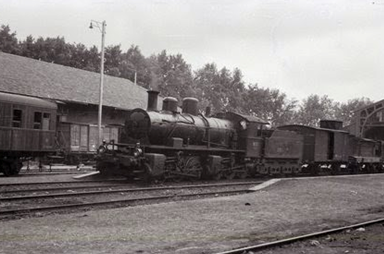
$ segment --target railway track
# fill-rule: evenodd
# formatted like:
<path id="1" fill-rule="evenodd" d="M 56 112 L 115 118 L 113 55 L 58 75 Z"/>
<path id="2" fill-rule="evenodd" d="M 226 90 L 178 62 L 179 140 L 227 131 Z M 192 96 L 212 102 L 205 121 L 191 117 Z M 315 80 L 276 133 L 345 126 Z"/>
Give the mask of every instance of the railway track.
<path id="1" fill-rule="evenodd" d="M 360 223 L 326 230 L 298 236 L 274 241 L 270 242 L 266 242 L 261 244 L 244 247 L 226 251 L 217 253 L 215 254 L 250 254 L 261 251 L 275 248 L 279 247 L 296 242 L 312 239 L 328 235 L 334 234 L 345 231 L 358 228 L 377 224 L 384 223 L 384 217 L 379 219 L 367 221 Z"/>
<path id="2" fill-rule="evenodd" d="M 127 183 L 127 181 L 125 180 L 117 179 L 111 180 L 102 179 L 98 180 L 82 180 L 84 181 L 79 180 L 75 180 L 57 181 L 53 181 L 49 182 L 45 181 L 37 182 L 27 182 L 7 183 L 0 183 L 0 188 L 4 188 L 21 187 L 35 186 L 58 185 L 77 185 L 81 184 L 106 183 Z"/>
<path id="3" fill-rule="evenodd" d="M 262 183 L 260 182 L 248 182 L 204 184 L 169 186 L 160 187 L 130 188 L 112 187 L 107 187 L 103 188 L 99 186 L 99 190 L 86 191 L 84 190 L 77 192 L 73 190 L 69 189 L 65 192 L 58 193 L 38 194 L 34 193 L 25 195 L 13 195 L 19 192 L 7 193 L 12 195 L 8 196 L 2 195 L 0 198 L 0 219 L 9 219 L 24 216 L 36 215 L 37 212 L 40 217 L 42 213 L 51 212 L 71 212 L 83 209 L 98 208 L 111 208 L 127 206 L 139 205 L 169 201 L 182 200 L 240 194 L 250 192 L 249 187 Z"/>

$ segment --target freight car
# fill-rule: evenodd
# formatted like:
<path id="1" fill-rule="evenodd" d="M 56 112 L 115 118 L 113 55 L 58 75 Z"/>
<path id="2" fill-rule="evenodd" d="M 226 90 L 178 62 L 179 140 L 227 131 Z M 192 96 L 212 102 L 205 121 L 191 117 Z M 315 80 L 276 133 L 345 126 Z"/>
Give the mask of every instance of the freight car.
<path id="1" fill-rule="evenodd" d="M 117 174 L 126 176 L 133 179 L 171 179 L 175 180 L 209 178 L 217 179 L 224 178 L 231 179 L 235 177 L 244 179 L 249 173 L 253 175 L 266 172 L 274 174 L 280 173 L 293 174 L 298 173 L 300 169 L 302 142 L 302 136 L 292 131 L 282 130 L 271 132 L 263 129 L 267 122 L 255 117 L 229 112 L 209 116 L 208 112 L 204 115 L 198 113 L 197 98 L 183 98 L 182 113 L 178 112 L 178 101 L 171 97 L 164 98 L 162 111 L 156 109 L 158 95 L 157 91 L 148 91 L 148 109 L 144 110 L 139 108 L 131 111 L 127 117 L 124 130 L 125 134 L 121 139 L 124 143 L 106 143 L 100 147 L 97 163 L 98 170 L 105 174 Z"/>
<path id="2" fill-rule="evenodd" d="M 277 127 L 281 130 L 288 130 L 293 131 L 303 136 L 302 171 L 311 174 L 328 174 L 351 173 L 368 173 L 383 172 L 383 159 L 384 143 L 380 141 L 356 137 L 343 130 L 342 121 L 328 120 L 320 120 L 320 128 L 316 128 L 302 125 L 289 125 Z"/>

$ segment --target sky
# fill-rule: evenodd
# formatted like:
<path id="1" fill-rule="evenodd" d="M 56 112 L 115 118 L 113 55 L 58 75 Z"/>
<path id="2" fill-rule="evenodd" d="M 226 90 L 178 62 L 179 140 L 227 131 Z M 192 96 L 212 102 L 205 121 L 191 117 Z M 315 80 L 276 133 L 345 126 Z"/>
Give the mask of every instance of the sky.
<path id="1" fill-rule="evenodd" d="M 100 48 L 102 34 L 96 29 L 89 29 L 90 20 L 106 21 L 106 45 L 120 45 L 125 52 L 131 45 L 138 45 L 145 57 L 159 53 L 164 49 L 170 54 L 181 54 L 194 71 L 209 63 L 215 62 L 219 69 L 226 67 L 231 70 L 238 68 L 242 71 L 244 81 L 248 84 L 256 84 L 260 87 L 278 89 L 292 99 L 302 100 L 312 94 L 325 95 L 338 102 L 346 102 L 351 99 L 365 97 L 375 101 L 384 99 L 383 85 L 384 75 L 384 0 L 198 0 L 0 0 L 0 24 L 10 25 L 11 31 L 15 31 L 19 40 L 23 40 L 30 34 L 33 38 L 63 36 L 68 43 L 82 43 L 89 47 L 95 45 Z"/>

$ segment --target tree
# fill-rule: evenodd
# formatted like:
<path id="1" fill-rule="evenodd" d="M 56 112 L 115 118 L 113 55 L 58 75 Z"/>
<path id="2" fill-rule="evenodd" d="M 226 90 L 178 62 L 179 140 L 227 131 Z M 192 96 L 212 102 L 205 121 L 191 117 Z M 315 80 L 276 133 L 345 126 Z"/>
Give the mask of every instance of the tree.
<path id="1" fill-rule="evenodd" d="M 217 112 L 222 111 L 234 111 L 239 113 L 244 111 L 243 98 L 245 91 L 244 83 L 242 80 L 242 74 L 240 70 L 236 69 L 232 72 L 225 67 L 218 71 L 215 63 L 210 63 L 195 72 L 194 82 L 197 88 L 201 90 L 201 97 L 210 104 L 213 110 Z"/>
<path id="2" fill-rule="evenodd" d="M 273 127 L 285 124 L 291 123 L 297 106 L 297 101 L 288 99 L 285 93 L 281 93 L 278 89 L 260 88 L 256 85 L 250 85 L 248 89 L 244 98 L 246 102 L 245 107 L 246 113 L 256 116 L 264 120 L 269 122 Z"/>
<path id="3" fill-rule="evenodd" d="M 151 73 L 147 59 L 143 56 L 138 46 L 132 45 L 127 52 L 122 54 L 122 60 L 119 69 L 121 73 L 121 77 L 129 79 L 133 81 L 135 80 L 135 73 L 136 75 L 136 80 L 137 84 L 146 88 L 149 88 L 149 84 L 151 83 Z"/>
<path id="4" fill-rule="evenodd" d="M 221 100 L 218 95 L 217 87 L 219 82 L 219 76 L 216 64 L 212 63 L 208 63 L 202 68 L 195 71 L 194 84 L 199 88 L 200 92 L 199 98 L 205 101 L 206 106 L 210 105 L 212 108 L 212 110 L 218 112 L 222 110 Z"/>
<path id="5" fill-rule="evenodd" d="M 118 78 L 121 74 L 119 67 L 122 61 L 122 56 L 121 52 L 120 45 L 116 45 L 114 46 L 107 46 L 105 49 L 105 64 L 104 62 L 105 73 L 112 76 L 117 76 Z"/>
<path id="6" fill-rule="evenodd" d="M 158 89 L 163 96 L 171 96 L 176 98 L 180 100 L 185 97 L 190 96 L 194 96 L 195 92 L 193 88 L 193 80 L 192 73 L 190 65 L 186 63 L 181 54 L 173 55 L 168 55 L 164 49 L 161 53 L 156 56 L 151 56 L 149 60 L 149 68 L 152 73 L 151 79 L 151 83 L 152 89 Z"/>
<path id="7" fill-rule="evenodd" d="M 35 39 L 31 36 L 33 35 L 29 35 L 24 41 L 20 43 L 20 51 L 21 55 L 30 58 L 34 58 L 36 59 L 37 52 L 35 46 Z"/>
<path id="8" fill-rule="evenodd" d="M 367 106 L 373 103 L 373 101 L 368 98 L 363 97 L 361 98 L 357 98 L 349 100 L 345 103 L 342 103 L 338 104 L 336 110 L 335 115 L 337 120 L 343 121 L 343 125 L 347 125 L 351 124 L 351 121 L 354 116 L 354 111 L 365 106 Z"/>
<path id="9" fill-rule="evenodd" d="M 18 41 L 16 37 L 16 33 L 11 31 L 8 25 L 1 25 L 0 34 L 0 51 L 7 53 L 15 54 L 19 54 L 20 53 L 20 49 L 18 43 Z"/>
<path id="10" fill-rule="evenodd" d="M 295 121 L 300 124 L 311 126 L 315 127 L 318 126 L 320 120 L 331 119 L 336 119 L 336 110 L 337 104 L 331 99 L 326 95 L 320 97 L 317 95 L 310 95 L 308 98 L 303 100 L 299 110 L 296 115 Z"/>
<path id="11" fill-rule="evenodd" d="M 96 46 L 94 46 L 88 50 L 86 50 L 83 52 L 82 52 L 84 56 L 83 57 L 84 61 L 83 65 L 84 65 L 83 69 L 86 70 L 96 72 L 100 72 L 100 54 Z"/>

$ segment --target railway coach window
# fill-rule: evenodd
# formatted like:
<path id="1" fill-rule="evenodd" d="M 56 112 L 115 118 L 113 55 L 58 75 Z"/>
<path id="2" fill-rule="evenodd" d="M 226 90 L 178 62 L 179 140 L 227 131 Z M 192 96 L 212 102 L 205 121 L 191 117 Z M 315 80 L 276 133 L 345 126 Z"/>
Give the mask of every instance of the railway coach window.
<path id="1" fill-rule="evenodd" d="M 13 111 L 12 126 L 17 128 L 21 128 L 22 126 L 22 110 L 18 109 L 14 109 Z"/>
<path id="2" fill-rule="evenodd" d="M 48 113 L 43 113 L 42 129 L 45 130 L 49 130 L 50 128 L 50 114 Z"/>
<path id="3" fill-rule="evenodd" d="M 42 113 L 40 112 L 35 112 L 34 115 L 33 129 L 41 129 L 42 121 Z"/>

